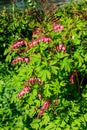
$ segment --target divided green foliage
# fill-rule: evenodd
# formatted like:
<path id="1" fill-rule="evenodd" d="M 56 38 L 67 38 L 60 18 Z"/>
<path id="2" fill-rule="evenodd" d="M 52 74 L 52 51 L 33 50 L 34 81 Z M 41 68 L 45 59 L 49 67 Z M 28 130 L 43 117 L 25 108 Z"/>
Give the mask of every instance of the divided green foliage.
<path id="1" fill-rule="evenodd" d="M 7 28 L 13 32 L 15 36 L 8 40 L 8 43 L 5 48 L 4 54 L 6 57 L 5 66 L 1 63 L 0 65 L 2 69 L 0 70 L 2 74 L 0 77 L 0 129 L 2 130 L 6 129 L 7 130 L 16 130 L 14 129 L 21 130 L 87 130 L 87 83 L 86 79 L 87 75 L 87 31 L 87 20 L 83 18 L 82 9 L 86 10 L 87 1 L 76 4 L 70 5 L 70 4 L 60 8 L 59 12 L 56 14 L 59 19 L 59 24 L 55 24 L 44 20 L 41 25 L 39 23 L 35 23 L 35 20 L 31 21 L 31 16 L 26 15 L 24 16 L 24 12 L 22 16 L 15 14 L 14 18 L 14 22 L 11 22 Z M 75 8 L 79 14 L 79 15 L 75 13 Z M 3 68 L 7 68 L 5 73 Z M 32 30 L 32 37 L 30 31 L 30 30 Z M 68 14 L 69 10 L 71 12 Z M 4 21 L 2 19 L 2 24 Z M 24 34 L 22 31 L 23 28 Z M 21 36 L 23 33 L 23 37 Z"/>

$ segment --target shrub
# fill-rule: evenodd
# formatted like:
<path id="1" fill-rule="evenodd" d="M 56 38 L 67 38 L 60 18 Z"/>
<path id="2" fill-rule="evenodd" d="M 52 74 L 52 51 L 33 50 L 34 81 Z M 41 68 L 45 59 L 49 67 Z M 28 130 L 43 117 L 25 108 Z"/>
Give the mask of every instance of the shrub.
<path id="1" fill-rule="evenodd" d="M 57 24 L 45 21 L 43 21 L 42 26 L 38 26 L 32 33 L 32 39 L 23 39 L 12 43 L 10 47 L 5 52 L 9 52 L 5 62 L 11 64 L 8 66 L 12 69 L 13 75 L 11 73 L 11 76 L 6 78 L 6 82 L 1 79 L 1 95 L 0 99 L 1 109 L 1 128 L 8 129 L 39 130 L 79 130 L 83 130 L 87 129 L 87 113 L 86 106 L 87 98 L 86 100 L 87 95 L 86 93 L 87 89 L 87 85 L 86 80 L 87 70 L 86 66 L 87 62 L 87 56 L 86 52 L 87 48 L 86 43 L 87 43 L 86 39 L 87 33 L 86 24 L 86 19 L 82 19 L 82 13 L 80 18 L 78 15 L 69 16 L 66 12 L 70 10 L 66 9 L 73 6 L 67 6 L 67 8 L 65 7 L 56 14 L 60 19 Z M 81 3 L 84 8 L 87 3 Z M 79 6 L 75 4 L 76 8 Z M 62 14 L 64 10 L 65 14 Z"/>

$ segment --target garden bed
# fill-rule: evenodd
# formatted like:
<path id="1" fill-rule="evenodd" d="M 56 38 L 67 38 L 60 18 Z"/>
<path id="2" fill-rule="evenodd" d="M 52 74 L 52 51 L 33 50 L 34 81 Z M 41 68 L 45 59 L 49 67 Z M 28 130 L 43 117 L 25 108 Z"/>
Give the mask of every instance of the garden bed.
<path id="1" fill-rule="evenodd" d="M 5 9 L 0 15 L 0 69 L 1 76 L 0 74 L 0 129 L 3 130 L 57 130 L 86 130 L 87 128 L 87 74 L 87 0 L 78 3 L 68 4 L 60 7 L 58 11 L 55 15 L 57 18 L 57 22 L 50 21 L 43 16 L 43 20 L 39 23 L 37 18 L 35 16 L 38 14 L 31 15 L 28 8 L 22 11 L 13 13 L 13 12 L 8 13 Z"/>

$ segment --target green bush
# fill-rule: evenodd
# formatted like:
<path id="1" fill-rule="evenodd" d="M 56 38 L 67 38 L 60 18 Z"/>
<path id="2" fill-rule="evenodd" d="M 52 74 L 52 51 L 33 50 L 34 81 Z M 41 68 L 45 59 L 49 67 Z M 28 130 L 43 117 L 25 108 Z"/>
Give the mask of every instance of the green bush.
<path id="1" fill-rule="evenodd" d="M 12 43 L 20 39 L 31 39 L 32 33 L 32 27 L 33 29 L 36 22 L 30 14 L 28 14 L 28 9 L 23 10 L 21 11 L 19 10 L 15 7 L 14 13 L 13 10 L 10 10 L 10 13 L 6 8 L 1 11 L 0 14 L 0 51 L 1 49 L 0 54 L 0 59 L 3 59 L 1 60 L 5 59 L 4 53 L 5 49 L 9 47 Z"/>
<path id="2" fill-rule="evenodd" d="M 1 75 L 0 86 L 0 124 L 1 130 L 5 129 L 8 130 L 16 130 L 14 129 L 23 130 L 82 130 L 86 130 L 87 128 L 87 84 L 86 80 L 87 72 L 87 53 L 86 55 L 87 47 L 87 21 L 83 16 L 87 14 L 81 13 L 83 9 L 86 10 L 87 3 L 86 1 L 80 3 L 71 5 L 67 5 L 61 8 L 56 14 L 59 19 L 58 23 L 54 23 L 43 21 L 41 25 L 37 23 L 35 24 L 32 20 L 30 27 L 32 27 L 32 36 L 30 40 L 28 36 L 24 36 L 27 38 L 18 39 L 14 38 L 12 43 L 9 43 L 9 48 L 5 49 L 6 59 L 6 64 L 9 64 L 10 74 L 6 75 L 2 78 Z M 26 23 L 23 30 L 27 29 Z M 20 27 L 16 26 L 18 30 L 23 28 Z M 78 13 L 75 12 L 75 8 L 76 10 Z M 20 38 L 20 35 L 16 35 L 19 37 Z M 28 23 L 28 20 L 25 21 Z M 35 28 L 33 27 L 38 26 Z M 7 27 L 10 28 L 10 26 Z"/>

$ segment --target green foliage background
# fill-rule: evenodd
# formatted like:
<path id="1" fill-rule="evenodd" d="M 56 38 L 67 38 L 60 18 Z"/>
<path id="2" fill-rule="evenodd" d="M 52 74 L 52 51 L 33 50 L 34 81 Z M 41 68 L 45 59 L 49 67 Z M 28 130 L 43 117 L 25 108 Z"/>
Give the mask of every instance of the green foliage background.
<path id="1" fill-rule="evenodd" d="M 16 130 L 14 129 L 21 130 L 87 130 L 87 83 L 86 79 L 87 75 L 87 1 L 82 1 L 82 2 L 65 5 L 59 8 L 59 11 L 55 14 L 59 21 L 58 21 L 64 28 L 63 32 L 56 31 L 52 31 L 52 23 L 45 20 L 40 24 L 32 15 L 28 14 L 28 8 L 20 12 L 10 13 L 10 14 L 5 10 L 2 11 L 0 15 L 0 60 L 1 58 L 0 65 L 0 124 L 0 129 L 3 130 Z M 40 35 L 45 35 L 51 38 L 50 43 L 39 42 L 41 43 L 34 46 L 26 51 L 27 52 L 17 53 L 17 50 L 11 51 L 11 46 L 19 40 L 25 40 L 27 44 L 26 46 L 20 49 L 26 50 L 32 39 L 32 32 L 35 27 L 44 27 L 44 32 Z M 41 79 L 44 84 L 31 84 L 31 91 L 19 99 L 18 94 L 23 88 L 23 84 L 32 77 L 36 77 Z M 49 100 L 51 104 L 48 110 L 45 111 L 42 117 L 38 119 L 37 116 L 40 110 L 41 109 L 36 107 L 41 107 L 46 100 Z M 18 56 L 31 58 L 29 63 L 22 63 L 20 62 L 14 65 L 11 64 L 12 60 Z M 65 45 L 66 49 L 66 53 L 63 53 L 63 51 L 58 52 L 55 48 L 57 46 L 61 43 Z M 75 83 L 73 84 L 70 83 L 70 75 L 78 69 L 78 76 L 75 77 Z M 38 98 L 39 88 L 43 97 L 41 101 Z M 58 99 L 58 103 L 59 104 L 55 105 L 55 99 Z M 38 35 L 37 34 L 34 38 L 35 41 L 37 39 Z"/>

